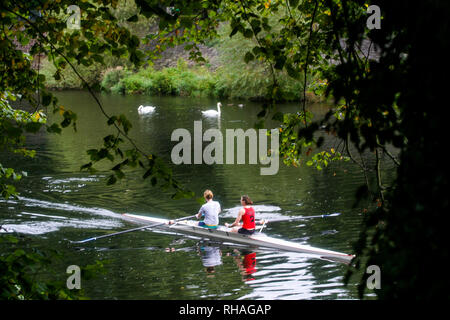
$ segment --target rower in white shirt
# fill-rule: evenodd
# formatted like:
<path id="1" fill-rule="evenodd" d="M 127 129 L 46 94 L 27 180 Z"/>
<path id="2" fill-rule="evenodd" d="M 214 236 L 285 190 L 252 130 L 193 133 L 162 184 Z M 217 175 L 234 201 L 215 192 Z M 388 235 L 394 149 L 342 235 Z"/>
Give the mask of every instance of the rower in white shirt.
<path id="1" fill-rule="evenodd" d="M 218 227 L 219 222 L 219 218 L 218 216 L 221 211 L 220 204 L 216 201 L 213 200 L 213 194 L 211 190 L 205 190 L 204 197 L 207 202 L 201 207 L 197 215 L 198 220 L 202 217 L 204 217 L 203 221 L 199 221 L 199 225 L 206 228 L 210 228 L 214 229 Z"/>

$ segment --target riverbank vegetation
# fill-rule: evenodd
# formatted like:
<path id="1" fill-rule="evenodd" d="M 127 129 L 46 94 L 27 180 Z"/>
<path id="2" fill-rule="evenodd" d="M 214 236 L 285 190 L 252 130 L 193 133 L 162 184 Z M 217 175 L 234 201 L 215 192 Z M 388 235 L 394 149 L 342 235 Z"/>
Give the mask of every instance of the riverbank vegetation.
<path id="1" fill-rule="evenodd" d="M 266 88 L 269 86 L 271 81 L 263 70 L 253 69 L 249 69 L 242 73 L 237 73 L 222 67 L 213 73 L 204 67 L 188 68 L 186 62 L 180 58 L 178 66 L 156 70 L 150 67 L 134 72 L 119 67 L 114 69 L 108 70 L 101 82 L 101 87 L 103 91 L 118 94 L 137 94 L 196 97 L 233 98 L 256 100 L 264 100 L 267 92 Z M 283 101 L 299 101 L 302 97 L 302 86 L 301 82 L 290 82 L 287 76 L 282 82 L 284 90 Z M 234 70 L 243 70 L 237 68 Z"/>
<path id="2" fill-rule="evenodd" d="M 81 89 L 88 85 L 108 93 L 182 96 L 249 99 L 262 101 L 273 98 L 268 88 L 272 86 L 275 78 L 279 83 L 278 87 L 281 91 L 275 97 L 280 101 L 300 101 L 304 95 L 304 79 L 291 77 L 286 70 L 271 70 L 264 59 L 250 59 L 246 53 L 253 49 L 257 41 L 238 33 L 230 37 L 232 30 L 229 22 L 223 21 L 218 24 L 216 36 L 208 39 L 202 44 L 202 48 L 210 49 L 205 57 L 193 62 L 189 58 L 195 43 L 191 41 L 186 47 L 185 40 L 170 33 L 165 36 L 158 35 L 158 19 L 151 15 L 147 17 L 143 14 L 139 14 L 139 7 L 132 1 L 120 1 L 112 11 L 120 25 L 124 26 L 142 42 L 140 47 L 146 56 L 145 61 L 138 66 L 131 63 L 127 57 L 116 57 L 107 52 L 103 53 L 101 62 L 95 61 L 89 65 L 77 65 L 77 74 L 69 68 L 60 77 L 54 78 L 58 67 L 49 59 L 44 57 L 40 72 L 45 78 L 45 86 L 49 89 Z M 320 90 L 322 81 L 315 75 L 315 82 L 308 78 L 308 98 L 317 100 L 321 94 Z M 278 13 L 269 17 L 272 24 L 276 25 L 276 21 L 284 16 Z M 166 49 L 171 49 L 170 54 L 164 53 Z M 130 16 L 134 17 L 130 23 Z"/>
<path id="3" fill-rule="evenodd" d="M 209 42 L 209 46 L 217 53 L 217 57 L 210 57 L 217 61 L 213 66 L 207 61 L 196 64 L 189 63 L 179 52 L 182 48 L 177 51 L 179 57 L 175 66 L 156 68 L 150 59 L 144 66 L 134 67 L 125 59 L 116 59 L 106 56 L 104 64 L 96 63 L 89 66 L 78 66 L 77 71 L 91 87 L 98 87 L 104 92 L 124 95 L 135 94 L 170 96 L 210 97 L 223 99 L 234 98 L 260 101 L 272 98 L 267 96 L 267 88 L 273 84 L 273 78 L 265 63 L 261 60 L 246 62 L 244 57 L 246 52 L 252 49 L 255 43 L 241 35 L 237 35 L 232 38 L 228 36 L 231 30 L 228 24 L 223 24 L 219 29 L 219 38 Z M 49 89 L 82 89 L 85 85 L 78 75 L 71 70 L 67 70 L 62 77 L 56 80 L 53 76 L 57 69 L 48 59 L 44 59 L 41 72 L 46 78 L 45 86 Z M 303 80 L 290 77 L 286 72 L 278 71 L 276 77 L 283 92 L 277 95 L 279 101 L 300 101 L 303 97 Z M 309 99 L 320 99 L 315 88 L 320 87 L 321 82 L 318 78 L 315 82 L 310 82 Z"/>

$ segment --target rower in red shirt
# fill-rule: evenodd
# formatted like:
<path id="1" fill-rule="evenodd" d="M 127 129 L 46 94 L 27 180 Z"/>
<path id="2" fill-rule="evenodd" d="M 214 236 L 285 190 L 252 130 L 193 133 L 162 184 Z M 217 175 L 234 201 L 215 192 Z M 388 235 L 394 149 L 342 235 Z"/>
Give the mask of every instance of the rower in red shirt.
<path id="1" fill-rule="evenodd" d="M 252 206 L 253 202 L 246 194 L 241 197 L 241 204 L 243 207 L 239 212 L 237 217 L 235 221 L 231 224 L 225 223 L 225 226 L 232 228 L 231 232 L 237 232 L 241 234 L 250 235 L 254 234 L 255 228 L 255 212 Z M 263 224 L 265 221 L 260 221 L 259 223 Z M 241 225 L 241 219 L 243 223 Z"/>

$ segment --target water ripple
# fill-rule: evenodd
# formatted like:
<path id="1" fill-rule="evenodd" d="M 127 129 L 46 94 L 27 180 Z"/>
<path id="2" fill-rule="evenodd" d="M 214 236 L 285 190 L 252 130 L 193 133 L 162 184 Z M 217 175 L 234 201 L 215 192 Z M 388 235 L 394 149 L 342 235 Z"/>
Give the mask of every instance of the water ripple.
<path id="1" fill-rule="evenodd" d="M 6 217 L 2 220 L 2 224 L 9 229 L 19 233 L 30 234 L 43 234 L 57 231 L 66 227 L 79 228 L 112 229 L 122 226 L 121 215 L 106 209 L 100 208 L 90 208 L 68 203 L 60 203 L 34 199 L 20 196 L 18 200 L 9 201 L 1 200 L 0 202 L 9 205 L 15 204 L 15 207 L 8 207 L 8 209 L 16 212 Z"/>

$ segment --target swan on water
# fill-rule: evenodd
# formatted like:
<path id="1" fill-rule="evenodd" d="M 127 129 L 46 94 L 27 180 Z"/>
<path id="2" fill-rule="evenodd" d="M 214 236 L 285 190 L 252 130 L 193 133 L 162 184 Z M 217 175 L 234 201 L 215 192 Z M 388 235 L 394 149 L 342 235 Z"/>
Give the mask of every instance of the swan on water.
<path id="1" fill-rule="evenodd" d="M 146 106 L 140 105 L 138 108 L 138 113 L 141 114 L 145 114 L 150 113 L 155 111 L 155 107 L 151 106 Z"/>
<path id="2" fill-rule="evenodd" d="M 223 105 L 219 102 L 217 104 L 217 110 L 212 110 L 202 111 L 202 113 L 204 116 L 211 117 L 220 116 L 221 112 L 221 109 L 219 108 Z"/>

